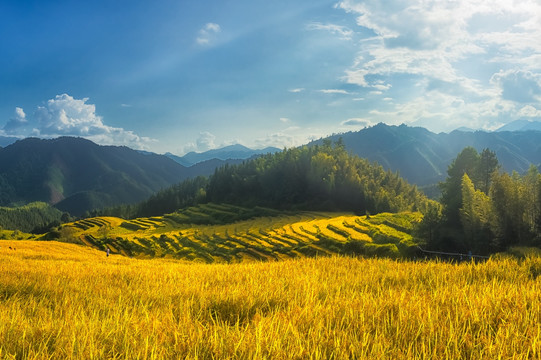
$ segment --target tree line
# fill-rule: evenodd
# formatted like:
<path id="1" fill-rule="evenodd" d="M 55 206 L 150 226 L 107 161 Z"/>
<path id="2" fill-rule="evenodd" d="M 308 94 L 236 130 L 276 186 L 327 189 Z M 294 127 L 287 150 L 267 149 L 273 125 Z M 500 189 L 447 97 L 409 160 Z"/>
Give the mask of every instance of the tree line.
<path id="1" fill-rule="evenodd" d="M 420 236 L 424 238 L 429 248 L 441 250 L 451 250 L 484 254 L 504 250 L 514 245 L 533 246 L 541 246 L 541 176 L 536 166 L 532 165 L 526 174 L 521 175 L 516 172 L 510 174 L 502 171 L 495 153 L 485 148 L 480 154 L 472 147 L 466 147 L 448 167 L 448 178 L 440 185 L 442 192 L 441 207 L 433 206 L 428 209 L 419 227 Z"/>

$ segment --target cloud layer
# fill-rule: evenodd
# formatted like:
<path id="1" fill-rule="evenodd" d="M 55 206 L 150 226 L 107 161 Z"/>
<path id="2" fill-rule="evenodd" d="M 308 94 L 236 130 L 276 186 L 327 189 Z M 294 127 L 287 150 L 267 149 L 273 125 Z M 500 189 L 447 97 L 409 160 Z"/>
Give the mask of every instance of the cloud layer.
<path id="1" fill-rule="evenodd" d="M 22 128 L 23 127 L 27 124 L 26 115 L 23 109 L 17 106 L 14 113 L 14 117 L 10 118 L 8 122 L 6 124 L 3 129 L 4 133 L 9 135 L 13 135 L 17 134 L 18 129 Z"/>
<path id="2" fill-rule="evenodd" d="M 512 2 L 501 0 L 458 0 L 453 2 L 433 0 L 414 0 L 410 1 L 392 0 L 383 2 L 376 0 L 343 0 L 336 7 L 355 17 L 357 26 L 356 32 L 361 39 L 359 49 L 351 67 L 345 71 L 344 82 L 366 89 L 373 96 L 381 96 L 381 101 L 390 97 L 388 93 L 392 91 L 393 105 L 378 104 L 376 98 L 370 114 L 372 122 L 383 121 L 394 123 L 404 122 L 423 125 L 440 124 L 445 131 L 463 125 L 488 129 L 528 114 L 538 118 L 541 106 L 541 3 L 531 0 Z"/>
<path id="3" fill-rule="evenodd" d="M 139 149 L 146 149 L 152 140 L 148 138 L 139 136 L 131 131 L 109 126 L 104 124 L 101 117 L 96 114 L 95 104 L 87 104 L 88 98 L 76 99 L 67 94 L 61 94 L 50 100 L 43 106 L 38 106 L 31 120 L 27 119 L 25 112 L 22 108 L 16 108 L 14 118 L 10 119 L 3 129 L 5 133 L 22 137 L 31 136 L 50 138 L 61 136 L 74 136 L 86 138 L 100 144 L 109 145 L 124 145 Z"/>

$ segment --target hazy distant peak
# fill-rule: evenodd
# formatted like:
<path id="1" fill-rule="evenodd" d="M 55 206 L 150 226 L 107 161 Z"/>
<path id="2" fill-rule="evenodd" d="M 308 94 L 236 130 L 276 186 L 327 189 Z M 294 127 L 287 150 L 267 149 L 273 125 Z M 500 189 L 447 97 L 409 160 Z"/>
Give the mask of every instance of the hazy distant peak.
<path id="1" fill-rule="evenodd" d="M 258 150 L 251 149 L 241 144 L 235 144 L 233 145 L 229 145 L 222 148 L 214 149 L 203 152 L 190 152 L 182 156 L 177 156 L 167 153 L 166 156 L 185 166 L 189 166 L 209 160 L 215 159 L 222 160 L 248 159 L 254 156 L 281 151 L 280 149 L 272 147 L 268 147 L 264 149 Z"/>
<path id="2" fill-rule="evenodd" d="M 529 130 L 537 131 L 541 131 L 541 121 L 537 121 L 526 119 L 521 119 L 514 121 L 503 126 L 495 130 L 499 132 L 504 131 L 531 131 Z"/>
<path id="3" fill-rule="evenodd" d="M 470 132 L 474 132 L 478 131 L 478 130 L 462 126 L 463 127 L 460 127 L 452 131 Z"/>

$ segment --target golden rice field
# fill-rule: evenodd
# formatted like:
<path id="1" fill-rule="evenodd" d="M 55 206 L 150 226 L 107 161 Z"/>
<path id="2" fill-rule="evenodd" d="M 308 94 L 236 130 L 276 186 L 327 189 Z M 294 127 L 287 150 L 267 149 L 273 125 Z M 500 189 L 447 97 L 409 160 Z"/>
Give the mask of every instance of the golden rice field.
<path id="1" fill-rule="evenodd" d="M 156 257 L 180 259 L 210 263 L 232 263 L 246 261 L 255 261 L 282 260 L 307 256 L 327 256 L 339 254 L 351 254 L 394 257 L 407 256 L 417 251 L 417 245 L 412 236 L 413 224 L 423 216 L 419 213 L 411 212 L 396 214 L 382 213 L 370 217 L 353 215 L 349 213 L 300 212 L 292 214 L 277 214 L 221 224 L 200 224 L 195 226 L 189 222 L 198 220 L 208 222 L 220 216 L 234 217 L 233 211 L 246 210 L 229 205 L 205 204 L 184 211 L 162 216 L 125 220 L 113 217 L 100 217 L 81 220 L 63 226 L 64 241 L 67 235 L 74 241 L 102 250 L 109 249 L 112 253 L 141 258 Z"/>
<path id="2" fill-rule="evenodd" d="M 300 258 L 281 261 L 208 264 L 159 258 L 143 259 L 114 255 L 107 258 L 103 252 L 89 247 L 55 242 L 0 240 L 0 359 L 292 359 L 539 359 L 541 355 L 541 260 L 533 257 L 520 260 L 503 258 L 479 263 L 408 262 L 399 260 L 332 256 L 319 258 Z"/>

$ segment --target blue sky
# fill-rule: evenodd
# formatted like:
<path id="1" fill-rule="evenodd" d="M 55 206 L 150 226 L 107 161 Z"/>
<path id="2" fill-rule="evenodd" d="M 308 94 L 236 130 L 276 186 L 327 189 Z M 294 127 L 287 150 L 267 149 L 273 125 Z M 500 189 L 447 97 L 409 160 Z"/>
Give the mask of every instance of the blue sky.
<path id="1" fill-rule="evenodd" d="M 0 2 L 0 87 L 0 135 L 52 137 L 64 135 L 83 136 L 101 144 L 127 145 L 133 148 L 180 154 L 239 143 L 253 148 L 295 146 L 332 133 L 355 131 L 380 122 L 426 127 L 433 131 L 448 131 L 462 126 L 490 130 L 517 119 L 541 120 L 541 3 L 537 0 L 512 1 L 496 0 L 400 0 L 212 1 L 173 0 L 143 1 L 132 0 L 62 1 L 4 1 Z"/>

